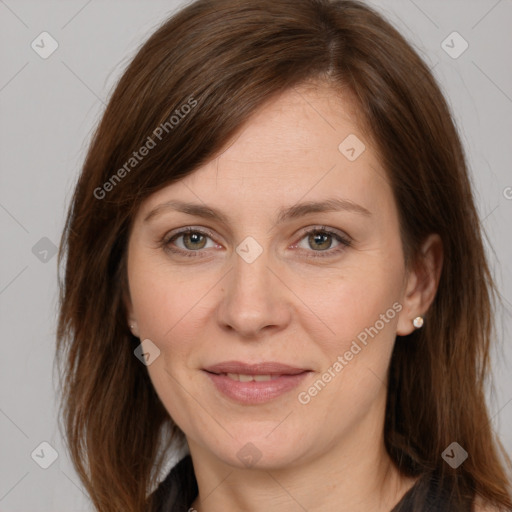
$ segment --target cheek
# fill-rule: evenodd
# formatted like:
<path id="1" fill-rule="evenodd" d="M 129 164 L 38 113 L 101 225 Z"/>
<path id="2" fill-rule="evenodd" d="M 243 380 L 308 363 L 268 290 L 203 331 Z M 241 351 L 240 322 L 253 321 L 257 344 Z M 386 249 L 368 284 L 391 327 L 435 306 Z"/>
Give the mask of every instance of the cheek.
<path id="1" fill-rule="evenodd" d="M 314 388 L 305 389 L 306 395 L 301 396 L 305 402 L 311 398 L 310 406 L 319 414 L 327 410 L 336 424 L 356 422 L 384 391 L 388 367 L 395 340 L 398 316 L 403 306 L 399 303 L 402 278 L 399 254 L 396 259 L 386 258 L 376 252 L 372 254 L 366 253 L 367 262 L 344 270 L 344 275 L 335 285 L 337 293 L 331 293 L 324 301 L 324 319 L 334 332 L 322 345 L 326 361 L 323 373 L 318 378 L 330 381 L 324 388 L 321 383 L 315 387 L 323 390 L 312 398 L 309 392 L 316 393 Z"/>
<path id="2" fill-rule="evenodd" d="M 176 337 L 176 333 L 188 325 L 191 317 L 201 308 L 201 299 L 214 284 L 213 275 L 208 280 L 208 272 L 199 277 L 192 272 L 182 271 L 163 262 L 153 254 L 147 254 L 142 251 L 134 252 L 129 261 L 128 272 L 131 298 L 134 314 L 138 324 L 141 337 L 152 339 L 158 344 L 164 344 Z"/>
<path id="3" fill-rule="evenodd" d="M 192 381 L 194 374 L 188 372 L 189 355 L 192 348 L 197 348 L 198 343 L 197 328 L 198 330 L 197 314 L 201 305 L 200 300 L 209 285 L 200 278 L 184 279 L 175 271 L 171 274 L 168 268 L 164 267 L 161 262 L 153 262 L 142 254 L 134 253 L 129 261 L 128 270 L 131 300 L 135 317 L 137 321 L 141 340 L 150 339 L 161 353 L 147 368 L 153 387 L 173 421 L 184 431 L 189 432 L 195 429 L 189 418 L 200 418 L 201 416 L 189 394 L 196 384 Z"/>
<path id="4" fill-rule="evenodd" d="M 353 255 L 354 262 L 334 269 L 315 267 L 301 273 L 291 271 L 284 277 L 299 299 L 294 302 L 295 317 L 293 321 L 301 325 L 317 342 L 323 339 L 322 344 L 326 352 L 338 351 L 350 345 L 351 341 L 377 322 L 381 325 L 380 316 L 387 312 L 399 296 L 399 267 L 388 258 L 388 262 L 376 251 Z M 213 313 L 227 293 L 217 270 L 205 268 L 198 272 L 189 267 L 182 268 L 167 266 L 141 251 L 132 256 L 128 266 L 131 299 L 142 339 L 148 338 L 170 351 L 184 352 L 194 340 L 197 346 L 198 330 L 207 329 Z M 386 330 L 394 326 L 394 322 L 386 322 Z M 320 336 L 313 333 L 320 330 L 325 332 Z M 172 342 L 179 339 L 180 343 Z"/>
<path id="5" fill-rule="evenodd" d="M 392 301 L 397 296 L 382 289 L 378 294 L 374 287 L 373 293 L 350 294 L 347 287 L 347 293 L 339 293 L 338 303 L 331 303 L 331 325 L 336 334 L 321 342 L 324 362 L 321 372 L 305 386 L 300 389 L 298 397 L 299 401 L 311 417 L 323 418 L 327 431 L 336 433 L 342 424 L 344 429 L 349 429 L 356 425 L 380 399 L 385 403 L 385 396 L 387 373 L 396 335 L 396 327 L 398 314 L 402 307 L 398 301 Z"/>
<path id="6" fill-rule="evenodd" d="M 398 301 L 400 297 L 401 281 L 400 267 L 384 267 L 376 257 L 374 265 L 368 264 L 355 266 L 349 269 L 344 267 L 341 277 L 329 282 L 328 292 L 319 293 L 318 288 L 311 287 L 309 297 L 313 303 L 312 309 L 319 312 L 320 317 L 329 329 L 330 335 L 327 339 L 331 341 L 324 346 L 331 356 L 350 349 L 352 341 L 358 339 L 363 343 L 367 340 L 377 337 L 393 341 L 399 312 L 401 306 Z"/>

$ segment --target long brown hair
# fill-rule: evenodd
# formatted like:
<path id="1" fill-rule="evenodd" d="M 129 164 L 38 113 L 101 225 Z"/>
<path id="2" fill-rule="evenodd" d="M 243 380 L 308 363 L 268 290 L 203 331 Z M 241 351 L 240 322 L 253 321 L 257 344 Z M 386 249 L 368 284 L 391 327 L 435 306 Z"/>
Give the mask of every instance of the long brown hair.
<path id="1" fill-rule="evenodd" d="M 128 331 L 125 305 L 127 244 L 132 220 L 142 201 L 157 190 L 183 178 L 214 156 L 259 106 L 282 91 L 309 81 L 327 80 L 335 90 L 347 90 L 355 101 L 363 133 L 376 147 L 391 182 L 399 214 L 404 253 L 409 266 L 415 260 L 420 244 L 429 233 L 439 233 L 444 246 L 444 264 L 437 293 L 423 328 L 396 340 L 389 372 L 385 441 L 389 455 L 403 474 L 423 478 L 434 475 L 451 490 L 455 504 L 475 494 L 498 507 L 511 508 L 510 483 L 499 450 L 510 467 L 510 461 L 491 428 L 484 394 L 489 376 L 489 347 L 494 336 L 494 309 L 497 292 L 485 257 L 481 228 L 470 185 L 464 152 L 446 102 L 428 67 L 402 36 L 376 12 L 360 2 L 347 0 L 198 0 L 182 9 L 162 25 L 141 48 L 117 84 L 94 135 L 72 199 L 59 251 L 61 295 L 56 354 L 62 381 L 62 417 L 71 458 L 96 508 L 103 512 L 147 510 L 147 496 L 156 485 L 166 449 L 184 437 L 159 400 L 145 368 L 133 354 L 140 341 Z M 470 454 L 464 464 L 453 470 L 440 455 L 455 440 Z M 143 145 L 150 149 L 143 158 L 133 156 Z M 417 510 L 421 510 L 423 494 L 416 493 Z"/>

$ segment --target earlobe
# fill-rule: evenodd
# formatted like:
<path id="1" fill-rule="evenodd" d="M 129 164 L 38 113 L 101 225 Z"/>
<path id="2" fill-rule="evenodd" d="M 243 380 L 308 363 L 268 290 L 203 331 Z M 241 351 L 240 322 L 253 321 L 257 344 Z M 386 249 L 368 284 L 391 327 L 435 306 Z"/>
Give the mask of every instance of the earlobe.
<path id="1" fill-rule="evenodd" d="M 137 322 L 134 317 L 133 312 L 133 308 L 131 304 L 131 301 L 128 297 L 128 300 L 125 299 L 126 308 L 127 314 L 127 321 L 129 328 L 131 332 L 134 336 L 139 337 L 138 325 Z"/>
<path id="2" fill-rule="evenodd" d="M 425 240 L 420 251 L 413 268 L 409 272 L 406 282 L 403 301 L 402 303 L 403 307 L 397 325 L 397 335 L 404 336 L 410 334 L 416 328 L 421 328 L 424 322 L 424 316 L 430 307 L 435 297 L 438 287 L 441 274 L 443 258 L 443 251 L 442 242 L 438 234 L 431 234 Z"/>
<path id="3" fill-rule="evenodd" d="M 129 328 L 131 332 L 134 336 L 139 337 L 138 326 L 133 314 L 133 308 L 130 295 L 128 289 L 126 282 L 123 283 L 122 295 L 125 308 L 127 321 Z"/>
<path id="4" fill-rule="evenodd" d="M 128 322 L 130 330 L 134 336 L 139 337 L 138 327 L 136 322 L 133 320 L 129 320 L 129 322 Z"/>

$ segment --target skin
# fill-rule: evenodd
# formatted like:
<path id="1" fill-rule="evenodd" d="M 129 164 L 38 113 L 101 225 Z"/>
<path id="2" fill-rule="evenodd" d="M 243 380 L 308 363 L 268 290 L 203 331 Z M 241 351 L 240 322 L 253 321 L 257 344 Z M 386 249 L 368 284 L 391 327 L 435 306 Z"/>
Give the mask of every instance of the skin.
<path id="1" fill-rule="evenodd" d="M 129 322 L 135 335 L 153 342 L 161 353 L 147 368 L 152 382 L 167 411 L 187 437 L 200 492 L 192 507 L 201 512 L 226 510 L 263 511 L 390 511 L 415 481 L 400 476 L 384 449 L 383 431 L 386 395 L 386 376 L 396 335 L 407 335 L 415 329 L 411 321 L 428 310 L 437 289 L 442 262 L 442 244 L 435 233 L 423 241 L 422 256 L 411 269 L 405 269 L 396 203 L 378 154 L 357 126 L 350 98 L 321 83 L 290 89 L 263 106 L 212 160 L 181 181 L 158 191 L 144 202 L 134 219 L 128 247 Z M 229 359 L 249 362 L 274 361 L 314 370 L 298 388 L 262 405 L 241 405 L 220 394 L 201 369 Z M 307 405 L 299 402 L 297 394 L 309 389 L 366 328 L 372 326 L 397 302 L 402 308 L 346 365 Z M 300 202 L 321 200 L 332 197 L 347 199 L 371 211 L 369 216 L 347 211 L 317 212 L 273 226 L 278 210 Z M 227 223 L 166 209 L 145 222 L 145 218 L 156 206 L 176 198 L 221 210 L 229 218 Z M 160 240 L 186 226 L 210 230 L 214 237 L 179 237 L 168 245 L 196 254 L 192 258 L 167 252 Z M 355 161 L 349 161 L 337 148 L 349 134 L 355 134 L 367 147 Z M 249 264 L 235 250 L 248 235 L 257 241 L 263 252 Z M 324 227 L 351 239 L 351 246 L 342 246 L 335 237 L 308 239 L 303 229 Z M 249 468 L 236 455 L 250 441 L 262 457 Z"/>

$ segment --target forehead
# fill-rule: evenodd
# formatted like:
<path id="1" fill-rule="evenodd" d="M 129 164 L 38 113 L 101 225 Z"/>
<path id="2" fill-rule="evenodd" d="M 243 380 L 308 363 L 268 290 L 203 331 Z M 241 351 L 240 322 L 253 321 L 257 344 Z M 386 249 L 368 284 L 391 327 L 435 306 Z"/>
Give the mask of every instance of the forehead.
<path id="1" fill-rule="evenodd" d="M 364 138 L 357 122 L 357 112 L 349 95 L 335 90 L 323 84 L 315 84 L 288 89 L 259 108 L 231 140 L 227 142 L 217 158 L 219 164 L 235 159 L 248 163 L 264 163 L 271 165 L 274 160 L 303 161 L 304 157 L 310 155 L 312 160 L 320 153 L 326 158 L 338 159 L 340 155 L 338 147 L 341 141 L 349 134 L 358 134 L 360 140 Z"/>
<path id="2" fill-rule="evenodd" d="M 160 201 L 183 196 L 210 204 L 216 201 L 219 206 L 233 208 L 255 202 L 279 205 L 301 200 L 316 200 L 332 194 L 368 205 L 388 202 L 392 195 L 386 174 L 381 166 L 376 152 L 361 130 L 357 118 L 358 114 L 350 95 L 320 83 L 289 89 L 260 107 L 211 160 L 181 180 L 153 194 L 142 207 L 145 213 Z"/>

